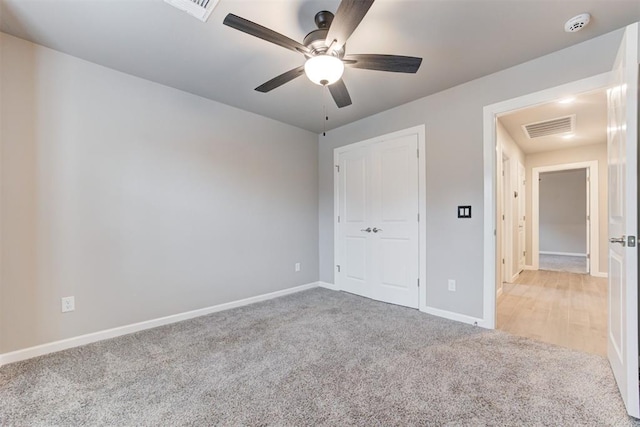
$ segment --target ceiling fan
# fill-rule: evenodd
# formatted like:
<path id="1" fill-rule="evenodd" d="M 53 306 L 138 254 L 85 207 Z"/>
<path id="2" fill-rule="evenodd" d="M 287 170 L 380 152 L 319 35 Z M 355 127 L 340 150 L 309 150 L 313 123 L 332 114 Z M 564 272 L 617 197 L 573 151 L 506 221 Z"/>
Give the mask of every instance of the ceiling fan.
<path id="1" fill-rule="evenodd" d="M 375 0 L 342 0 L 335 14 L 328 11 L 320 11 L 315 16 L 315 22 L 318 28 L 308 33 L 301 44 L 272 30 L 233 14 L 228 14 L 223 21 L 225 25 L 304 55 L 306 59 L 305 64 L 288 71 L 257 87 L 256 91 L 266 93 L 304 74 L 314 83 L 328 87 L 331 95 L 339 108 L 353 104 L 342 77 L 344 66 L 349 67 L 391 72 L 417 73 L 423 58 L 405 56 L 374 54 L 356 54 L 346 55 L 345 50 L 347 40 L 355 30 Z"/>

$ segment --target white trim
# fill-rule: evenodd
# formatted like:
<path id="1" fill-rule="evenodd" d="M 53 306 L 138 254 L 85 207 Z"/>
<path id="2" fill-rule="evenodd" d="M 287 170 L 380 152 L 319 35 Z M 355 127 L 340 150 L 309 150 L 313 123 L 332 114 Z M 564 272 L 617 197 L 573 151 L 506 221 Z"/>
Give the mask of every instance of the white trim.
<path id="1" fill-rule="evenodd" d="M 539 251 L 538 253 L 540 254 L 549 255 L 568 256 L 585 257 L 588 255 L 585 253 L 580 253 L 564 252 L 544 251 Z"/>
<path id="2" fill-rule="evenodd" d="M 340 265 L 340 248 L 338 236 L 338 224 L 337 219 L 340 211 L 339 202 L 339 181 L 337 177 L 337 167 L 340 154 L 347 151 L 357 148 L 365 147 L 386 140 L 414 134 L 418 135 L 418 211 L 419 217 L 418 232 L 419 248 L 418 252 L 419 262 L 419 281 L 420 281 L 418 310 L 425 311 L 426 307 L 426 251 L 427 245 L 426 238 L 427 234 L 426 229 L 426 217 L 427 213 L 426 202 L 426 154 L 425 125 L 423 124 L 402 130 L 335 148 L 333 158 L 334 174 L 334 274 L 335 290 L 342 290 L 337 275 L 336 265 Z"/>
<path id="3" fill-rule="evenodd" d="M 589 198 L 590 204 L 590 240 L 589 244 L 590 262 L 590 268 L 591 272 L 599 272 L 599 211 L 598 207 L 599 201 L 599 193 L 598 182 L 599 180 L 598 161 L 587 161 L 581 162 L 544 166 L 532 168 L 532 194 L 531 198 L 532 206 L 531 216 L 532 244 L 532 263 L 534 267 L 539 268 L 539 254 L 541 253 L 539 249 L 539 182 L 540 174 L 546 172 L 550 172 L 581 169 L 589 169 L 590 183 L 589 188 L 591 193 Z"/>
<path id="4" fill-rule="evenodd" d="M 499 298 L 503 293 L 503 286 L 505 285 L 502 286 L 498 289 L 496 294 L 496 298 Z"/>
<path id="5" fill-rule="evenodd" d="M 561 98 L 567 94 L 575 94 L 607 87 L 612 83 L 612 71 L 602 74 L 522 96 L 485 106 L 483 110 L 483 159 L 484 215 L 483 236 L 484 242 L 483 249 L 484 259 L 483 290 L 483 322 L 491 329 L 495 328 L 496 318 L 496 276 L 498 265 L 496 261 L 496 194 L 496 120 L 499 115 L 515 110 L 549 102 Z"/>
<path id="6" fill-rule="evenodd" d="M 230 302 L 168 316 L 87 334 L 18 350 L 0 355 L 0 366 L 11 363 L 88 344 L 137 332 L 202 316 L 213 313 L 240 307 L 284 296 L 322 286 L 320 281 L 307 284 Z"/>
<path id="7" fill-rule="evenodd" d="M 420 310 L 426 313 L 451 320 L 482 327 L 484 328 L 491 329 L 484 319 L 478 318 L 457 313 L 432 307 L 426 306 L 424 310 Z"/>
<path id="8" fill-rule="evenodd" d="M 338 287 L 335 284 L 327 282 L 319 281 L 318 284 L 319 287 L 327 289 L 334 291 L 339 291 Z"/>
<path id="9" fill-rule="evenodd" d="M 520 274 L 520 272 L 518 272 L 514 274 L 511 278 L 510 283 L 512 283 L 519 278 Z"/>
<path id="10" fill-rule="evenodd" d="M 596 277 L 604 278 L 608 278 L 608 273 L 604 272 L 595 272 L 591 273 L 591 276 Z"/>
<path id="11" fill-rule="evenodd" d="M 524 270 L 534 271 L 539 269 L 535 268 L 531 265 L 526 265 L 524 266 Z"/>

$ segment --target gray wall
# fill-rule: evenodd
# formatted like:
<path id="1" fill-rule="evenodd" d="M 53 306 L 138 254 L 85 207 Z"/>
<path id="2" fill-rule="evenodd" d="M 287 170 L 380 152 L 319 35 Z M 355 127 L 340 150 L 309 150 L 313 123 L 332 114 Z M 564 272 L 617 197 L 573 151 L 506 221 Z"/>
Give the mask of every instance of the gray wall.
<path id="1" fill-rule="evenodd" d="M 479 318 L 483 316 L 483 106 L 609 71 L 612 65 L 623 32 L 619 30 L 614 32 L 514 67 L 473 81 L 361 120 L 329 132 L 319 140 L 320 230 L 320 277 L 322 281 L 334 282 L 333 244 L 333 150 L 337 147 L 420 124 L 426 124 L 427 200 L 427 249 L 426 253 L 427 273 L 427 304 L 432 307 Z M 456 219 L 456 205 L 473 205 L 473 219 L 461 220 Z M 457 292 L 446 291 L 448 278 L 457 279 Z"/>
<path id="2" fill-rule="evenodd" d="M 554 252 L 587 254 L 587 226 L 586 215 L 587 207 L 586 184 L 586 169 L 541 173 L 539 184 L 539 247 L 541 252 Z"/>
<path id="3" fill-rule="evenodd" d="M 576 148 L 531 154 L 526 156 L 526 211 L 527 218 L 532 218 L 532 168 L 589 161 L 596 161 L 598 165 L 598 216 L 599 222 L 598 226 L 599 258 L 599 273 L 606 273 L 608 269 L 608 186 L 607 151 L 607 143 L 602 143 Z M 526 265 L 532 265 L 532 231 L 530 220 L 527 224 L 526 237 Z"/>
<path id="4" fill-rule="evenodd" d="M 4 124 L 0 142 L 2 263 L 0 321 L 0 353 L 70 337 L 276 291 L 318 280 L 318 178 L 317 135 L 306 131 L 157 84 L 136 78 L 0 33 L 2 52 L 0 115 Z M 60 314 L 60 297 L 75 295 L 76 312 Z M 295 262 L 302 263 L 302 272 L 294 273 Z"/>

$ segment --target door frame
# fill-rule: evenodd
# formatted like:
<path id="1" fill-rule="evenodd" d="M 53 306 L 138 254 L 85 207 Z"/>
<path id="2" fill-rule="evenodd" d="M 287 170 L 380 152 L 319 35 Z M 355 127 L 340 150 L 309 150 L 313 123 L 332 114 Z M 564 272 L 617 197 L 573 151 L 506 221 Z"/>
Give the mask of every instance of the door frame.
<path id="1" fill-rule="evenodd" d="M 589 275 L 600 277 L 606 277 L 606 274 L 600 273 L 599 266 L 599 216 L 598 212 L 599 204 L 599 193 L 598 182 L 599 178 L 597 161 L 586 161 L 581 162 L 544 166 L 532 168 L 532 213 L 531 223 L 532 231 L 532 264 L 531 266 L 533 270 L 539 270 L 539 181 L 540 173 L 570 170 L 587 169 L 589 173 L 590 184 L 588 187 L 590 192 L 589 197 L 589 215 L 587 235 L 589 238 L 587 249 L 589 253 L 590 267 Z"/>
<path id="2" fill-rule="evenodd" d="M 496 326 L 496 300 L 497 280 L 499 276 L 497 260 L 496 228 L 497 224 L 496 184 L 497 180 L 496 153 L 497 148 L 496 123 L 498 117 L 509 112 L 553 101 L 568 95 L 592 91 L 609 87 L 613 81 L 613 72 L 608 72 L 561 85 L 500 102 L 485 106 L 483 110 L 483 128 L 484 204 L 483 234 L 484 238 L 483 251 L 484 255 L 483 294 L 483 326 L 494 330 Z"/>
<path id="3" fill-rule="evenodd" d="M 419 289 L 419 300 L 418 309 L 423 312 L 427 310 L 426 297 L 426 195 L 426 158 L 425 125 L 423 124 L 394 132 L 371 138 L 358 142 L 338 147 L 333 150 L 334 172 L 334 244 L 334 269 L 340 264 L 339 259 L 340 254 L 338 234 L 339 196 L 338 161 L 340 153 L 352 149 L 370 146 L 380 142 L 405 136 L 413 135 L 417 135 L 418 139 L 418 213 L 419 217 L 418 226 L 418 239 L 419 243 L 418 247 Z M 335 289 L 341 291 L 341 288 L 336 280 Z"/>

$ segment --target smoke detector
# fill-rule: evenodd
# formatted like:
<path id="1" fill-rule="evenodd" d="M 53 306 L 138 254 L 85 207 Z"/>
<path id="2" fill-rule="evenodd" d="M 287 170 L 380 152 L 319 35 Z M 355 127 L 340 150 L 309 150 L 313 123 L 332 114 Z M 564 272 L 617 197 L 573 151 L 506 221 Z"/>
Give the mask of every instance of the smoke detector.
<path id="1" fill-rule="evenodd" d="M 589 24 L 591 17 L 589 13 L 582 13 L 570 19 L 565 23 L 564 28 L 565 32 L 571 33 L 579 31 Z"/>

